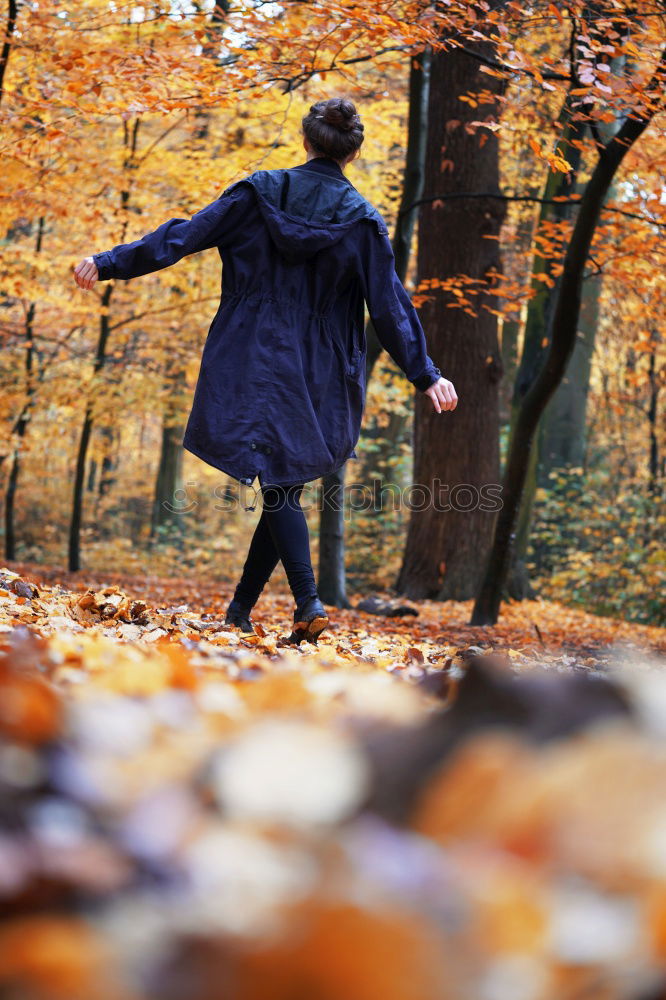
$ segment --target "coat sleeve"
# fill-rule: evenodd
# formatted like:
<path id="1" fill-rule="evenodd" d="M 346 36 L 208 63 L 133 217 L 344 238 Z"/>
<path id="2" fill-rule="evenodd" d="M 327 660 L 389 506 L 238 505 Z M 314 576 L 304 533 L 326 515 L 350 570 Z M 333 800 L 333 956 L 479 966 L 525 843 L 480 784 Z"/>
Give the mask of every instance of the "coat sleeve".
<path id="1" fill-rule="evenodd" d="M 113 249 L 94 254 L 93 259 L 98 269 L 99 281 L 114 278 L 127 280 L 168 267 L 187 255 L 223 244 L 242 223 L 247 208 L 248 186 L 239 181 L 228 188 L 213 202 L 199 211 L 190 219 L 172 218 L 147 235 L 131 243 L 117 245 Z"/>
<path id="2" fill-rule="evenodd" d="M 416 311 L 396 271 L 394 254 L 387 231 L 380 232 L 374 225 L 366 228 L 362 256 L 362 273 L 363 293 L 373 325 L 380 343 L 417 390 L 424 391 L 441 377 L 441 371 L 428 356 L 425 335 Z"/>

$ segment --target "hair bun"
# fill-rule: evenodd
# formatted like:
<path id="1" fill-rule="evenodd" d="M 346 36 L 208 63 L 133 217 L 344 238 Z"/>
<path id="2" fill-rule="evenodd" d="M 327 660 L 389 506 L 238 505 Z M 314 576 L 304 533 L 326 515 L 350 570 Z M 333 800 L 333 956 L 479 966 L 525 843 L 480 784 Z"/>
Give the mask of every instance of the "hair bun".
<path id="1" fill-rule="evenodd" d="M 343 100 L 331 101 L 326 107 L 324 111 L 323 118 L 325 122 L 343 131 L 351 131 L 360 121 L 354 106 L 351 102 Z"/>
<path id="2" fill-rule="evenodd" d="M 318 101 L 311 106 L 308 114 L 303 117 L 302 122 L 303 133 L 315 155 L 328 157 L 340 161 L 346 162 L 358 152 L 364 140 L 364 126 L 353 102 L 348 97 L 334 97 L 327 100 Z"/>

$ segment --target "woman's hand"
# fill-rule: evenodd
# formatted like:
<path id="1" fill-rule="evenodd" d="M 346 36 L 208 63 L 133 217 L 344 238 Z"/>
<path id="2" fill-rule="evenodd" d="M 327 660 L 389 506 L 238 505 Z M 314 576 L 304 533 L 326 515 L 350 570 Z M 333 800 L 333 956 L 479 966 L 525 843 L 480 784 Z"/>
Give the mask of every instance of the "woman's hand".
<path id="1" fill-rule="evenodd" d="M 458 399 L 453 383 L 441 376 L 437 381 L 432 384 L 425 392 L 431 398 L 434 408 L 438 413 L 449 410 L 451 411 L 455 409 L 457 405 Z"/>
<path id="2" fill-rule="evenodd" d="M 98 270 L 92 257 L 87 257 L 77 265 L 74 271 L 75 280 L 78 286 L 88 290 L 92 289 L 98 278 Z"/>

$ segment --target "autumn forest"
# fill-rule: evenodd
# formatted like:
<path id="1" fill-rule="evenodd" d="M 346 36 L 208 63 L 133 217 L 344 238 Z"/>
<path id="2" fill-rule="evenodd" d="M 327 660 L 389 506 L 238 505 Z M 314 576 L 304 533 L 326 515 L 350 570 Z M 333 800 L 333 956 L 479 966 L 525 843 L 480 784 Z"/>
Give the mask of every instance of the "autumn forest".
<path id="1" fill-rule="evenodd" d="M 219 499 L 231 485 L 179 447 L 219 279 L 217 255 L 205 253 L 136 282 L 101 285 L 87 297 L 71 281 L 71 267 L 80 257 L 137 238 L 172 216 L 190 216 L 241 175 L 304 160 L 299 124 L 312 99 L 341 88 L 361 104 L 367 136 L 352 182 L 380 209 L 393 231 L 397 265 L 418 306 L 431 354 L 466 402 L 444 426 L 413 401 L 409 385 L 368 330 L 368 400 L 359 456 L 346 470 L 346 563 L 354 589 L 397 587 L 409 598 L 471 599 L 505 562 L 503 592 L 518 599 L 536 593 L 638 621 L 663 623 L 663 549 L 659 537 L 664 458 L 661 236 L 663 232 L 660 21 L 658 9 L 642 16 L 601 4 L 565 15 L 552 5 L 524 12 L 518 4 L 373 9 L 290 4 L 289 15 L 266 4 L 186 10 L 40 6 L 9 10 L 2 70 L 3 176 L 2 349 L 5 558 L 103 569 L 111 560 L 129 570 L 178 566 L 232 581 L 251 524 L 242 506 L 221 513 Z M 489 566 L 495 514 L 482 509 L 481 488 L 503 483 L 504 513 L 516 542 Z M 311 526 L 325 545 L 319 579 L 341 604 L 328 518 L 312 486 Z M 411 511 L 407 488 L 436 479 L 453 487 L 451 510 Z M 386 512 L 379 495 L 387 483 L 403 500 Z M 499 519 L 496 548 L 508 548 L 507 524 Z"/>
<path id="2" fill-rule="evenodd" d="M 0 60 L 0 487 L 3 509 L 0 609 L 0 819 L 0 995 L 19 1000 L 649 1000 L 666 997 L 666 889 L 663 842 L 666 616 L 666 5 L 660 0 L 547 3 L 440 0 L 3 0 Z M 260 495 L 182 449 L 205 339 L 219 303 L 221 260 L 212 249 L 131 281 L 103 280 L 86 292 L 73 281 L 76 262 L 150 233 L 169 218 L 190 218 L 246 174 L 303 163 L 302 119 L 313 103 L 339 94 L 356 102 L 366 137 L 346 176 L 387 222 L 399 277 L 418 311 L 430 356 L 459 393 L 456 411 L 439 415 L 388 355 L 366 314 L 366 405 L 356 457 L 303 492 L 319 595 L 332 614 L 323 641 L 291 648 L 283 638 L 293 605 L 279 564 L 257 608 L 255 635 L 241 634 L 222 621 L 261 511 Z"/>

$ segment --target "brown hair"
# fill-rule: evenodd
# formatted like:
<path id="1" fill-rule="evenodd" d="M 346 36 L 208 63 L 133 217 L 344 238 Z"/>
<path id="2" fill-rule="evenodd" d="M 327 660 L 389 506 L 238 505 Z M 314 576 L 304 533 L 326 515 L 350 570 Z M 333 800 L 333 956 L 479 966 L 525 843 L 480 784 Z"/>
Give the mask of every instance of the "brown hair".
<path id="1" fill-rule="evenodd" d="M 344 98 L 332 98 L 328 100 L 316 102 L 302 120 L 303 131 L 315 154 L 332 158 L 339 161 L 344 160 L 361 147 L 364 137 L 364 127 L 352 101 Z"/>

